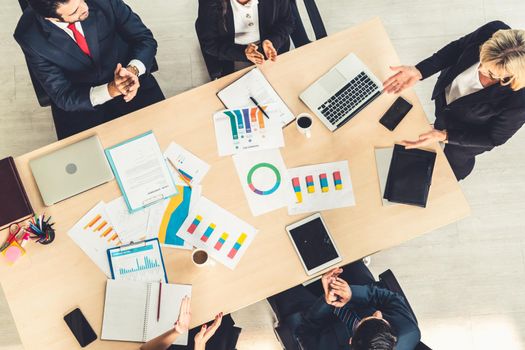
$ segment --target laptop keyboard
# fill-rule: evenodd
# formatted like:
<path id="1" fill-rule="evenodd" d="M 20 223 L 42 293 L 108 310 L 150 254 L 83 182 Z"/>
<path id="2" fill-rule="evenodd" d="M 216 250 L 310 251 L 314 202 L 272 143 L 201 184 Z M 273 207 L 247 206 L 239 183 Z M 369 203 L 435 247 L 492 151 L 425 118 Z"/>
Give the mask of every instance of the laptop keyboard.
<path id="1" fill-rule="evenodd" d="M 331 124 L 335 125 L 351 111 L 357 107 L 362 102 L 371 96 L 378 93 L 379 87 L 363 72 L 361 72 L 347 84 L 321 105 L 318 109 L 322 115 L 328 119 Z"/>

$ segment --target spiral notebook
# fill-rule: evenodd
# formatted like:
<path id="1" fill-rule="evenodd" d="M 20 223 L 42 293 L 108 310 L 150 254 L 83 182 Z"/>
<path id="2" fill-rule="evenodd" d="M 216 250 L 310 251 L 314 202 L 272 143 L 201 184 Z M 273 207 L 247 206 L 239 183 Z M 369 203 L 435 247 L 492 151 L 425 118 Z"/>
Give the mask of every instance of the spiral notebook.
<path id="1" fill-rule="evenodd" d="M 120 280 L 107 280 L 101 339 L 137 342 L 145 342 L 162 334 L 171 329 L 178 318 L 183 296 L 191 296 L 192 285 L 172 284 L 162 284 L 160 303 L 160 318 L 157 322 L 157 309 L 159 297 L 159 283 L 146 283 L 138 281 Z M 187 345 L 188 339 L 188 332 L 177 338 L 173 344 L 180 345 Z"/>

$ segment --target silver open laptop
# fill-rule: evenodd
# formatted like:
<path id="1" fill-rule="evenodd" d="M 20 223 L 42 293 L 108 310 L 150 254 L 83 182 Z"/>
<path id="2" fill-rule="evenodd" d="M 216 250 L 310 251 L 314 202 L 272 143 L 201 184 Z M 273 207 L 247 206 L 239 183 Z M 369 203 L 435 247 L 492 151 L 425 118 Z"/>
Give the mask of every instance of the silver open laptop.
<path id="1" fill-rule="evenodd" d="M 333 68 L 304 91 L 300 96 L 301 100 L 314 112 L 329 130 L 334 131 L 352 118 L 362 109 L 381 94 L 382 90 L 382 83 L 359 59 L 355 54 L 349 54 Z"/>
<path id="2" fill-rule="evenodd" d="M 75 195 L 109 181 L 114 178 L 98 136 L 95 135 L 40 157 L 31 160 L 29 164 L 45 205 L 49 206 Z"/>

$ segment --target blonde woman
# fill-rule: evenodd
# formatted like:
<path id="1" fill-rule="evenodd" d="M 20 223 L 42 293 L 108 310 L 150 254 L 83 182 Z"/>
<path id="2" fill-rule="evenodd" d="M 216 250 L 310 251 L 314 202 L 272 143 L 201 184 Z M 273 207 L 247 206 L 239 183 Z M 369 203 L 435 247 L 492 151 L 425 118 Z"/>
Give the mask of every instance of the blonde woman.
<path id="1" fill-rule="evenodd" d="M 475 156 L 503 144 L 519 130 L 525 121 L 525 54 L 525 31 L 512 29 L 502 21 L 494 21 L 451 43 L 415 66 L 407 66 L 391 67 L 396 73 L 384 82 L 384 90 L 389 93 L 397 93 L 436 73 L 441 71 L 431 97 L 435 102 L 436 121 L 432 130 L 419 136 L 418 140 L 402 142 L 408 148 L 422 147 L 434 142 L 442 142 L 446 143 L 444 152 L 458 180 L 463 179 L 471 173 L 475 163 Z"/>

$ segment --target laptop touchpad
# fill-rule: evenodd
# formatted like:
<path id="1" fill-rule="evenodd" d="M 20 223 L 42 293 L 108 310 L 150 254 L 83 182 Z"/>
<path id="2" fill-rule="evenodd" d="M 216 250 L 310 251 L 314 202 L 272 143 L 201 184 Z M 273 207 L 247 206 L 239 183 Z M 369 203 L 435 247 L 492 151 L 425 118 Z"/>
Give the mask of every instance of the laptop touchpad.
<path id="1" fill-rule="evenodd" d="M 346 84 L 347 80 L 344 75 L 341 74 L 337 69 L 333 69 L 324 76 L 319 80 L 319 84 L 325 89 L 328 94 L 332 94 L 339 90 L 343 86 Z"/>

